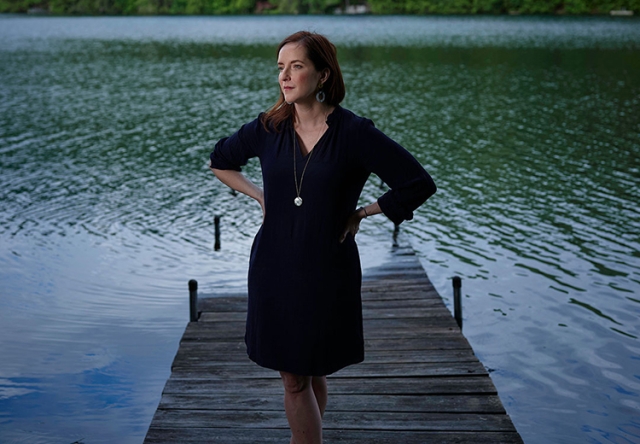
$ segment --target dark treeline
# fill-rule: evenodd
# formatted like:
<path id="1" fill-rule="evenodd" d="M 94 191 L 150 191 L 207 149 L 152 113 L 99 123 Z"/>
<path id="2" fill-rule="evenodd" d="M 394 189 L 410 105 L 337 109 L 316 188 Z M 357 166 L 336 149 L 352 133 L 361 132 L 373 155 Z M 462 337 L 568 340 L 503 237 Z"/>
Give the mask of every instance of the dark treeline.
<path id="1" fill-rule="evenodd" d="M 152 14 L 244 14 L 259 13 L 282 14 L 319 14 L 332 13 L 339 9 L 343 11 L 360 4 L 362 10 L 376 14 L 504 14 L 508 13 L 533 14 L 608 14 L 613 10 L 623 10 L 632 11 L 636 14 L 640 12 L 640 0 L 437 0 L 351 0 L 273 0 L 0 0 L 0 12 L 10 13 L 36 12 L 58 14 L 98 14 L 121 15 Z"/>

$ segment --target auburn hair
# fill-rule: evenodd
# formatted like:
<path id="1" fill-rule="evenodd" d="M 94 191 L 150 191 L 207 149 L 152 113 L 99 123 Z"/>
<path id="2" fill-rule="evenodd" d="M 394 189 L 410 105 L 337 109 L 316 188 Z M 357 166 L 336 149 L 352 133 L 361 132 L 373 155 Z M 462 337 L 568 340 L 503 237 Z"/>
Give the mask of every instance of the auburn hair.
<path id="1" fill-rule="evenodd" d="M 323 86 L 326 103 L 332 106 L 336 106 L 344 99 L 345 93 L 344 81 L 337 58 L 336 46 L 321 34 L 304 31 L 299 31 L 287 37 L 279 44 L 276 54 L 278 56 L 282 48 L 289 43 L 296 43 L 305 48 L 307 56 L 317 71 L 329 70 L 330 74 Z M 292 122 L 295 117 L 295 108 L 293 104 L 286 103 L 283 93 L 280 89 L 279 99 L 267 112 L 262 115 L 262 123 L 268 132 L 271 127 L 280 133 L 282 123 L 288 120 Z"/>

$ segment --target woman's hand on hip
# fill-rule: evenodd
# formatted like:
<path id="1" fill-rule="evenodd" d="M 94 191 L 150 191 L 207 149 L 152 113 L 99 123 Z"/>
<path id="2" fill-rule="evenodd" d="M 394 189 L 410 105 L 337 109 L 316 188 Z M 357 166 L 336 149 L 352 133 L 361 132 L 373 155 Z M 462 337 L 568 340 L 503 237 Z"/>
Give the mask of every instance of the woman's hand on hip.
<path id="1" fill-rule="evenodd" d="M 359 230 L 359 226 L 361 221 L 364 217 L 364 213 L 361 208 L 356 210 L 350 215 L 348 219 L 345 227 L 339 241 L 341 244 L 346 238 L 347 234 L 351 234 L 354 238 Z"/>

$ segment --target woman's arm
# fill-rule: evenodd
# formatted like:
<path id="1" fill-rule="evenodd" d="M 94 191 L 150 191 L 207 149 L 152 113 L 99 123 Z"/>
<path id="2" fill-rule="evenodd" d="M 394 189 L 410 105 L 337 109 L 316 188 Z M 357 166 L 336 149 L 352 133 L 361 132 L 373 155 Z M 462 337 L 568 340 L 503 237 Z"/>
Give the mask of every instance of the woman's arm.
<path id="1" fill-rule="evenodd" d="M 233 170 L 224 170 L 212 168 L 210 167 L 211 170 L 221 182 L 233 189 L 254 199 L 261 205 L 263 213 L 263 218 L 266 213 L 264 202 L 264 191 L 244 176 L 241 172 Z"/>
<path id="2" fill-rule="evenodd" d="M 365 120 L 363 126 L 357 136 L 360 158 L 366 170 L 375 174 L 391 188 L 376 200 L 380 209 L 395 225 L 412 219 L 414 211 L 436 192 L 436 186 L 432 178 L 420 163 L 405 149 L 376 128 L 371 121 Z"/>

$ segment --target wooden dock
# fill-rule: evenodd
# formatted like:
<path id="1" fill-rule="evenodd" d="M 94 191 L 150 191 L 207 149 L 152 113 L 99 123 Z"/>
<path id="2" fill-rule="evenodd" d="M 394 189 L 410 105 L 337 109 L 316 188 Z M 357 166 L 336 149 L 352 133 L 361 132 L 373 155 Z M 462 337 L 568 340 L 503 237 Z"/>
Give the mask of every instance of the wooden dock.
<path id="1" fill-rule="evenodd" d="M 381 444 L 518 443 L 523 442 L 505 411 L 486 370 L 477 358 L 410 247 L 394 247 L 387 264 L 366 274 L 362 288 L 366 357 L 363 363 L 348 367 L 328 377 L 329 400 L 323 422 L 325 443 Z M 145 439 L 144 444 L 170 443 L 289 444 L 290 434 L 282 402 L 283 390 L 278 373 L 258 367 L 247 358 L 243 339 L 246 310 L 246 295 L 205 298 L 199 301 L 200 319 L 187 326 L 161 399 Z"/>

